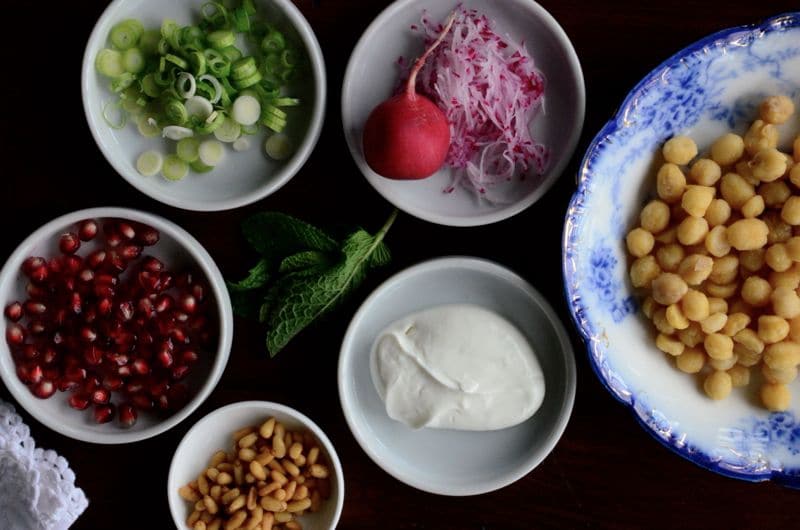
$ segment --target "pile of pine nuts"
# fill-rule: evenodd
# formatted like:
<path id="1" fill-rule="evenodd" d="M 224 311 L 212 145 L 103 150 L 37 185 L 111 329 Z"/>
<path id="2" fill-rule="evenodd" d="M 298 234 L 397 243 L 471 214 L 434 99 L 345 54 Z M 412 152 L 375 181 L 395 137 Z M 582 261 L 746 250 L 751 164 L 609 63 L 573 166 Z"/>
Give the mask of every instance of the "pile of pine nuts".
<path id="1" fill-rule="evenodd" d="M 314 512 L 318 510 L 322 501 L 330 497 L 329 469 L 321 460 L 320 447 L 310 432 L 290 432 L 274 418 L 270 418 L 260 426 L 250 426 L 235 432 L 233 449 L 230 453 L 220 450 L 213 455 L 207 468 L 202 471 L 197 479 L 179 489 L 180 496 L 194 506 L 185 524 L 192 530 L 303 530 L 296 518 L 307 511 Z"/>

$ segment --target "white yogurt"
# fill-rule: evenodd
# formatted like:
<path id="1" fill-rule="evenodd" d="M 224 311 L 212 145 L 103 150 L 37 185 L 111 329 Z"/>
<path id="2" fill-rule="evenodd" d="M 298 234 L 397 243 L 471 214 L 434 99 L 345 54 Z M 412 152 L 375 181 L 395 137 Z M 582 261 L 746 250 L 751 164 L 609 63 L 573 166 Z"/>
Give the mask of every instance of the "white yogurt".
<path id="1" fill-rule="evenodd" d="M 390 417 L 414 428 L 428 427 L 478 431 L 502 429 L 521 423 L 532 416 L 542 404 L 545 390 L 544 377 L 537 359 L 526 339 L 510 322 L 493 312 L 475 305 L 445 305 L 412 314 L 391 324 L 379 334 L 371 353 L 371 369 L 373 381 Z"/>

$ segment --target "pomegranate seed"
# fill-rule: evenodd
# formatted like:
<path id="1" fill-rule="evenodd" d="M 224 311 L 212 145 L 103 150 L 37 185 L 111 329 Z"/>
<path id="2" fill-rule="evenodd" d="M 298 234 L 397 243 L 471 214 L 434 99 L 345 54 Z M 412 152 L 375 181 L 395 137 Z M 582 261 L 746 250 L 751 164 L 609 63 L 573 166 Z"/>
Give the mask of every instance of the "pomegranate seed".
<path id="1" fill-rule="evenodd" d="M 27 296 L 31 299 L 45 299 L 48 295 L 47 291 L 43 288 L 32 283 L 28 283 L 26 287 Z"/>
<path id="2" fill-rule="evenodd" d="M 129 224 L 125 222 L 119 222 L 116 227 L 116 231 L 124 238 L 130 240 L 136 236 L 136 232 L 133 227 Z"/>
<path id="3" fill-rule="evenodd" d="M 26 314 L 33 316 L 42 314 L 46 312 L 47 308 L 45 304 L 41 302 L 29 300 L 25 303 L 24 308 Z"/>
<path id="4" fill-rule="evenodd" d="M 132 260 L 138 258 L 142 251 L 142 247 L 135 245 L 125 245 L 120 249 L 119 254 L 122 258 L 128 260 Z"/>
<path id="5" fill-rule="evenodd" d="M 47 266 L 41 266 L 31 271 L 29 276 L 33 282 L 38 283 L 44 283 L 47 279 L 49 274 Z"/>
<path id="6" fill-rule="evenodd" d="M 74 381 L 70 381 L 66 379 L 62 378 L 58 380 L 57 387 L 59 391 L 63 392 L 75 390 L 79 388 L 79 383 Z"/>
<path id="7" fill-rule="evenodd" d="M 167 395 L 166 394 L 162 394 L 155 399 L 155 402 L 158 408 L 162 410 L 168 410 L 170 407 L 169 399 Z"/>
<path id="8" fill-rule="evenodd" d="M 122 241 L 122 237 L 118 232 L 116 224 L 112 222 L 106 222 L 103 226 L 104 234 L 105 232 L 106 242 L 109 247 L 113 248 L 119 245 Z"/>
<path id="9" fill-rule="evenodd" d="M 189 289 L 194 282 L 193 280 L 193 276 L 191 272 L 181 272 L 177 277 L 175 281 L 177 287 L 181 289 Z"/>
<path id="10" fill-rule="evenodd" d="M 103 387 L 112 392 L 120 389 L 123 385 L 123 381 L 121 377 L 111 374 L 107 374 L 103 379 L 102 383 Z"/>
<path id="11" fill-rule="evenodd" d="M 51 274 L 56 275 L 60 274 L 63 270 L 63 265 L 60 257 L 54 257 L 48 260 L 47 265 L 48 269 Z"/>
<path id="12" fill-rule="evenodd" d="M 104 283 L 95 283 L 93 290 L 96 297 L 103 298 L 113 298 L 115 294 L 115 291 L 112 285 Z"/>
<path id="13" fill-rule="evenodd" d="M 96 250 L 87 256 L 86 261 L 87 265 L 92 269 L 96 270 L 105 262 L 107 254 L 104 250 Z"/>
<path id="14" fill-rule="evenodd" d="M 33 271 L 42 267 L 46 265 L 45 259 L 41 257 L 27 257 L 23 262 L 21 268 L 26 275 L 30 276 Z"/>
<path id="15" fill-rule="evenodd" d="M 43 371 L 38 365 L 30 366 L 26 364 L 18 364 L 16 368 L 17 376 L 23 383 L 30 384 L 39 382 L 43 376 Z"/>
<path id="16" fill-rule="evenodd" d="M 120 273 L 126 270 L 127 264 L 124 258 L 120 254 L 120 253 L 114 250 L 112 250 L 107 253 L 106 261 L 111 270 L 115 271 Z"/>
<path id="17" fill-rule="evenodd" d="M 19 302 L 16 301 L 6 306 L 4 314 L 7 318 L 13 322 L 17 322 L 22 316 L 23 311 L 22 306 Z"/>
<path id="18" fill-rule="evenodd" d="M 190 316 L 186 313 L 181 311 L 177 311 L 173 313 L 173 316 L 176 322 L 187 322 Z"/>
<path id="19" fill-rule="evenodd" d="M 174 277 L 170 273 L 166 272 L 162 272 L 160 275 L 160 289 L 163 291 L 167 290 L 171 288 L 174 282 Z"/>
<path id="20" fill-rule="evenodd" d="M 6 330 L 6 339 L 9 345 L 13 346 L 23 344 L 25 337 L 25 333 L 23 328 L 19 324 L 13 323 L 8 326 Z"/>
<path id="21" fill-rule="evenodd" d="M 91 366 L 96 366 L 101 364 L 103 357 L 103 353 L 101 349 L 95 346 L 90 346 L 84 350 L 84 361 Z"/>
<path id="22" fill-rule="evenodd" d="M 156 313 L 162 313 L 166 311 L 172 307 L 174 303 L 174 299 L 170 295 L 166 294 L 161 294 L 157 299 L 154 305 Z"/>
<path id="23" fill-rule="evenodd" d="M 40 320 L 33 320 L 28 324 L 27 328 L 31 335 L 40 335 L 46 332 L 46 327 L 44 323 Z"/>
<path id="24" fill-rule="evenodd" d="M 120 366 L 117 371 L 118 375 L 123 378 L 126 378 L 131 376 L 132 372 L 131 367 L 128 365 L 123 365 L 125 366 Z"/>
<path id="25" fill-rule="evenodd" d="M 156 244 L 159 240 L 160 236 L 159 232 L 155 229 L 151 227 L 143 225 L 140 228 L 137 235 L 136 240 L 139 244 L 146 246 L 152 246 Z"/>
<path id="26" fill-rule="evenodd" d="M 122 320 L 127 322 L 133 318 L 134 314 L 134 308 L 132 302 L 123 302 L 118 305 L 118 309 L 117 314 Z"/>
<path id="27" fill-rule="evenodd" d="M 157 259 L 150 256 L 144 258 L 142 265 L 142 269 L 149 272 L 154 273 L 159 273 L 163 271 L 164 267 L 163 263 Z"/>
<path id="28" fill-rule="evenodd" d="M 78 232 L 79 238 L 83 241 L 89 241 L 97 235 L 98 231 L 98 226 L 95 221 L 90 219 L 82 222 L 79 226 Z"/>
<path id="29" fill-rule="evenodd" d="M 109 298 L 101 298 L 97 303 L 97 311 L 99 315 L 106 315 L 110 314 L 113 306 L 113 301 Z"/>
<path id="30" fill-rule="evenodd" d="M 154 337 L 150 332 L 145 330 L 145 331 L 140 332 L 138 337 L 140 346 L 143 345 L 152 345 L 155 341 Z"/>
<path id="31" fill-rule="evenodd" d="M 31 388 L 32 393 L 37 397 L 41 399 L 47 399 L 51 397 L 55 392 L 56 388 L 55 384 L 50 380 L 44 379 Z"/>
<path id="32" fill-rule="evenodd" d="M 86 369 L 78 366 L 73 366 L 67 368 L 64 373 L 64 378 L 70 381 L 81 382 L 85 380 L 87 376 L 87 372 Z"/>
<path id="33" fill-rule="evenodd" d="M 46 364 L 53 364 L 59 358 L 59 354 L 57 350 L 51 346 L 45 346 L 42 355 L 42 361 Z"/>
<path id="34" fill-rule="evenodd" d="M 131 404 L 125 403 L 120 405 L 119 410 L 119 423 L 122 427 L 126 428 L 130 428 L 135 424 L 137 420 L 138 414 L 135 408 Z"/>
<path id="35" fill-rule="evenodd" d="M 191 288 L 191 293 L 194 297 L 198 303 L 203 301 L 204 299 L 205 290 L 203 286 L 199 284 L 194 284 Z"/>
<path id="36" fill-rule="evenodd" d="M 160 396 L 165 395 L 170 386 L 167 380 L 163 380 L 155 382 L 150 386 L 149 391 L 150 395 L 157 399 Z"/>
<path id="37" fill-rule="evenodd" d="M 185 312 L 189 314 L 193 314 L 197 308 L 197 302 L 196 297 L 192 295 L 187 294 L 183 295 L 179 298 L 179 307 Z"/>
<path id="38" fill-rule="evenodd" d="M 177 365 L 172 368 L 171 375 L 172 379 L 177 381 L 182 379 L 189 373 L 190 367 L 184 364 L 180 365 Z"/>
<path id="39" fill-rule="evenodd" d="M 181 358 L 183 362 L 188 364 L 192 364 L 198 361 L 199 357 L 197 353 L 193 350 L 186 350 L 182 353 Z"/>
<path id="40" fill-rule="evenodd" d="M 206 329 L 208 325 L 208 321 L 206 317 L 201 315 L 192 319 L 189 324 L 191 330 L 197 332 L 202 331 Z"/>
<path id="41" fill-rule="evenodd" d="M 173 365 L 174 360 L 173 356 L 170 352 L 165 350 L 160 350 L 157 357 L 159 362 L 164 368 L 168 368 Z"/>
<path id="42" fill-rule="evenodd" d="M 150 367 L 148 363 L 143 359 L 135 359 L 132 364 L 132 369 L 134 373 L 141 375 L 146 375 L 150 373 Z"/>
<path id="43" fill-rule="evenodd" d="M 146 318 L 150 318 L 154 315 L 155 311 L 154 305 L 150 299 L 145 297 L 140 299 L 137 303 L 137 308 L 140 314 L 144 315 Z"/>
<path id="44" fill-rule="evenodd" d="M 83 263 L 83 259 L 79 256 L 73 255 L 63 256 L 63 269 L 65 274 L 72 275 L 76 275 L 81 270 Z"/>
<path id="45" fill-rule="evenodd" d="M 76 280 L 72 277 L 67 277 L 63 279 L 63 290 L 68 291 L 66 292 L 71 292 L 76 290 Z"/>
<path id="46" fill-rule="evenodd" d="M 101 424 L 107 423 L 113 420 L 114 414 L 114 409 L 113 405 L 107 404 L 105 405 L 98 405 L 95 407 L 93 416 L 96 423 Z"/>
<path id="47" fill-rule="evenodd" d="M 86 311 L 84 315 L 84 320 L 87 324 L 91 324 L 92 323 L 96 320 L 97 316 L 97 312 L 96 308 L 92 307 L 89 307 Z"/>
<path id="48" fill-rule="evenodd" d="M 91 401 L 96 404 L 100 405 L 107 404 L 110 399 L 110 392 L 105 388 L 98 388 L 92 392 L 91 397 Z"/>
<path id="49" fill-rule="evenodd" d="M 81 271 L 78 275 L 78 279 L 84 283 L 88 283 L 92 281 L 95 277 L 95 272 L 91 269 L 88 268 Z"/>
<path id="50" fill-rule="evenodd" d="M 188 342 L 188 339 L 184 331 L 179 328 L 173 328 L 169 334 L 170 338 L 175 342 L 180 344 L 184 344 Z"/>
<path id="51" fill-rule="evenodd" d="M 101 386 L 101 383 L 97 376 L 92 375 L 87 378 L 83 385 L 85 393 L 89 394 L 93 393 L 95 390 Z"/>
<path id="52" fill-rule="evenodd" d="M 117 366 L 123 366 L 127 365 L 129 361 L 129 357 L 124 354 L 114 352 L 110 352 L 106 354 L 106 359 L 111 363 Z"/>
<path id="53" fill-rule="evenodd" d="M 124 390 L 126 394 L 131 395 L 139 394 L 144 391 L 144 386 L 142 382 L 138 380 L 134 380 L 127 383 Z"/>
<path id="54" fill-rule="evenodd" d="M 59 331 L 58 331 L 54 333 L 52 340 L 53 344 L 58 345 L 60 345 L 64 343 L 65 339 L 61 332 Z"/>
<path id="55" fill-rule="evenodd" d="M 151 273 L 147 271 L 143 271 L 138 274 L 137 280 L 140 286 L 147 292 L 156 292 L 160 289 L 161 283 L 160 274 Z"/>
<path id="56" fill-rule="evenodd" d="M 62 253 L 67 254 L 73 254 L 79 249 L 80 245 L 80 240 L 78 234 L 71 232 L 67 232 L 62 235 L 59 240 L 59 248 Z"/>
<path id="57" fill-rule="evenodd" d="M 82 310 L 82 302 L 80 294 L 74 291 L 70 296 L 69 300 L 68 305 L 69 310 L 76 315 L 81 314 Z"/>
<path id="58" fill-rule="evenodd" d="M 39 350 L 32 344 L 26 344 L 22 350 L 22 357 L 26 359 L 31 360 L 38 358 L 40 354 Z"/>
<path id="59" fill-rule="evenodd" d="M 93 343 L 97 338 L 97 333 L 92 327 L 85 326 L 80 329 L 80 336 L 83 341 L 87 343 Z"/>
<path id="60" fill-rule="evenodd" d="M 153 408 L 153 402 L 151 398 L 144 394 L 138 393 L 129 397 L 137 409 L 145 411 Z"/>
<path id="61" fill-rule="evenodd" d="M 88 408 L 90 404 L 90 400 L 84 395 L 79 393 L 74 393 L 68 400 L 69 406 L 77 410 L 84 410 Z"/>

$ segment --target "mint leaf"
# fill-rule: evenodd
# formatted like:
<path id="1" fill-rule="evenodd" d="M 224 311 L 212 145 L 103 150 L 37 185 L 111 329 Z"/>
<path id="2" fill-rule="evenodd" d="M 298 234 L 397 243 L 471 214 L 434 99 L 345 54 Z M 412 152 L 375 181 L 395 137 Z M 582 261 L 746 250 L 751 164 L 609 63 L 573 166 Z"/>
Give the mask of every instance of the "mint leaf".
<path id="1" fill-rule="evenodd" d="M 397 214 L 395 210 L 381 230 L 374 236 L 363 230 L 358 230 L 346 238 L 341 247 L 342 257 L 341 261 L 317 275 L 307 276 L 293 274 L 281 279 L 275 298 L 266 311 L 268 330 L 267 335 L 267 348 L 271 356 L 275 356 L 293 338 L 312 322 L 338 305 L 350 293 L 362 283 L 368 271 L 380 264 L 384 264 L 388 258 L 388 250 L 380 245 Z"/>
<path id="2" fill-rule="evenodd" d="M 332 252 L 338 249 L 338 245 L 336 241 L 323 231 L 305 222 L 285 214 L 274 212 L 265 212 L 254 215 L 243 222 L 243 232 L 245 237 L 254 249 L 268 259 L 278 260 L 305 250 L 314 250 L 324 252 Z"/>
<path id="3" fill-rule="evenodd" d="M 297 253 L 290 256 L 281 261 L 279 268 L 279 273 L 286 273 L 304 271 L 312 272 L 319 269 L 331 265 L 333 260 L 326 253 L 314 250 L 310 250 Z"/>
<path id="4" fill-rule="evenodd" d="M 245 291 L 262 288 L 266 285 L 269 278 L 269 266 L 267 260 L 262 258 L 249 272 L 248 276 L 239 282 L 227 282 L 229 291 Z"/>

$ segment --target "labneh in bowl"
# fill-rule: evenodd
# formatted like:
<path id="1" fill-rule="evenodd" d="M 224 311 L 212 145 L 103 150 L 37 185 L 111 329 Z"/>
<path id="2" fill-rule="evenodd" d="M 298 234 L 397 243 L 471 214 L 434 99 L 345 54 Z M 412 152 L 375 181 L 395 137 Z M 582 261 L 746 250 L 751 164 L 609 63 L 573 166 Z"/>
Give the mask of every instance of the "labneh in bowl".
<path id="1" fill-rule="evenodd" d="M 782 94 L 800 102 L 800 14 L 794 13 L 774 17 L 759 24 L 732 28 L 711 35 L 685 48 L 654 69 L 626 97 L 617 113 L 592 141 L 578 173 L 578 187 L 567 212 L 563 238 L 563 266 L 567 300 L 574 320 L 585 341 L 591 366 L 608 391 L 633 413 L 634 418 L 661 444 L 699 466 L 726 476 L 749 481 L 773 480 L 794 487 L 800 487 L 800 395 L 796 382 L 790 383 L 793 395 L 789 411 L 772 413 L 763 408 L 758 395 L 761 367 L 751 369 L 751 385 L 734 389 L 726 399 L 714 402 L 705 395 L 701 378 L 681 372 L 655 344 L 655 332 L 650 321 L 640 312 L 638 294 L 629 282 L 629 262 L 624 239 L 637 224 L 643 205 L 656 195 L 656 172 L 662 163 L 661 146 L 674 135 L 688 135 L 696 142 L 703 157 L 713 141 L 728 131 L 742 135 L 758 116 L 758 104 L 767 96 Z M 782 151 L 800 130 L 796 113 L 789 123 L 779 126 Z"/>
<path id="2" fill-rule="evenodd" d="M 309 23 L 291 0 L 258 0 L 254 2 L 260 13 L 286 35 L 288 42 L 297 47 L 301 58 L 296 76 L 289 84 L 289 92 L 285 95 L 300 98 L 300 106 L 287 108 L 287 125 L 285 131 L 293 146 L 293 154 L 284 160 L 277 161 L 265 156 L 264 144 L 266 127 L 260 125 L 259 133 L 251 137 L 251 147 L 243 152 L 236 152 L 226 143 L 225 157 L 213 171 L 202 174 L 192 171 L 179 182 L 168 181 L 160 175 L 145 178 L 136 169 L 137 156 L 148 150 L 156 150 L 165 155 L 175 152 L 176 142 L 160 138 L 145 138 L 137 130 L 136 124 L 129 119 L 126 126 L 118 130 L 113 129 L 103 117 L 105 104 L 116 101 L 118 96 L 109 89 L 110 80 L 98 73 L 95 66 L 96 53 L 108 46 L 109 32 L 116 23 L 129 18 L 140 20 L 146 29 L 160 28 L 164 19 L 172 19 L 182 26 L 199 21 L 204 0 L 114 0 L 108 6 L 95 25 L 84 52 L 81 76 L 83 106 L 91 133 L 105 158 L 126 181 L 143 193 L 163 203 L 188 210 L 203 211 L 218 211 L 236 208 L 256 202 L 279 190 L 298 172 L 308 159 L 320 136 L 324 117 L 327 90 L 324 59 L 317 39 Z"/>
<path id="3" fill-rule="evenodd" d="M 179 489 L 197 479 L 198 475 L 208 468 L 212 456 L 218 451 L 232 452 L 234 442 L 233 433 L 252 425 L 257 429 L 270 418 L 274 418 L 289 431 L 308 431 L 319 448 L 319 462 L 327 467 L 330 490 L 329 498 L 321 500 L 320 509 L 315 512 L 307 511 L 297 519 L 304 530 L 334 530 L 337 526 L 344 505 L 345 487 L 343 470 L 334 446 L 319 426 L 299 411 L 278 403 L 263 401 L 249 401 L 230 404 L 212 412 L 197 422 L 187 433 L 175 451 L 169 471 L 167 483 L 167 498 L 175 527 L 179 530 L 189 530 L 186 521 L 195 508 L 179 494 Z M 310 453 L 305 449 L 303 454 Z"/>
<path id="4" fill-rule="evenodd" d="M 59 242 L 63 233 L 75 231 L 82 221 L 92 219 L 98 222 L 99 230 L 94 240 L 83 241 L 75 255 L 84 258 L 96 250 L 107 249 L 103 225 L 121 220 L 138 229 L 147 226 L 159 231 L 159 241 L 153 246 L 143 246 L 139 263 L 148 255 L 158 259 L 173 278 L 173 287 L 162 292 L 173 296 L 173 302 L 148 312 L 151 327 L 162 322 L 172 346 L 169 370 L 155 364 L 162 362 L 154 343 L 150 353 L 127 351 L 126 357 L 110 356 L 122 352 L 103 330 L 108 321 L 132 323 L 146 315 L 138 297 L 123 316 L 123 286 L 139 281 L 138 272 L 131 266 L 119 276 L 107 317 L 96 316 L 94 322 L 85 326 L 97 334 L 93 337 L 79 334 L 78 324 L 71 324 L 70 332 L 58 324 L 58 309 L 66 307 L 67 284 L 60 282 L 58 301 L 38 295 L 45 302 L 44 312 L 38 319 L 45 323 L 45 330 L 36 336 L 30 331 L 33 318 L 27 315 L 18 322 L 26 324 L 25 341 L 38 344 L 33 360 L 25 357 L 19 348 L 9 346 L 9 330 L 14 325 L 6 313 L 4 317 L 5 340 L 0 343 L 0 377 L 17 402 L 36 419 L 49 428 L 71 438 L 92 443 L 121 444 L 150 438 L 175 426 L 192 413 L 214 389 L 226 366 L 232 341 L 233 326 L 231 305 L 224 281 L 213 259 L 194 237 L 177 225 L 161 217 L 132 209 L 104 207 L 78 211 L 54 219 L 25 239 L 9 257 L 0 273 L 0 304 L 6 309 L 11 303 L 36 298 L 28 294 L 29 285 L 41 290 L 21 269 L 27 258 L 38 256 L 46 258 L 60 255 Z M 100 424 L 94 418 L 95 403 L 78 411 L 67 402 L 72 395 L 91 396 L 93 392 L 86 387 L 92 373 L 71 372 L 67 377 L 67 359 L 78 360 L 80 368 L 95 370 L 100 381 L 99 388 L 110 389 L 110 402 L 114 404 L 113 421 Z M 90 311 L 101 316 L 100 298 L 87 293 L 100 283 L 79 285 L 90 261 L 82 259 L 79 273 L 70 280 L 79 296 L 80 312 L 74 319 L 86 317 Z M 39 399 L 18 374 L 18 366 L 24 365 L 29 369 L 36 364 L 44 370 L 43 380 L 52 380 L 56 392 L 47 399 Z M 179 277 L 190 270 L 192 275 L 191 285 L 200 287 L 203 292 L 195 291 L 196 309 L 179 325 L 178 312 L 183 310 Z M 120 403 L 134 403 L 133 393 L 152 399 L 152 410 L 137 409 L 138 417 L 131 427 L 120 425 Z M 123 374 L 126 369 L 132 372 L 124 378 L 124 383 L 139 384 L 140 388 L 124 386 L 116 391 L 119 382 L 105 376 Z M 45 347 L 52 347 L 59 353 L 51 363 L 45 363 Z M 204 340 L 187 343 L 173 328 L 180 328 L 190 340 L 203 332 Z M 78 384 L 63 391 L 57 390 L 60 380 L 76 380 Z M 94 279 L 109 272 L 107 261 L 93 272 Z M 189 366 L 188 373 L 173 372 L 172 367 Z M 198 354 L 193 362 L 184 353 L 190 349 Z M 55 346 L 55 336 L 60 333 L 66 339 Z M 170 405 L 169 397 L 177 398 L 177 406 Z M 151 337 L 167 337 L 157 334 L 150 326 Z M 90 365 L 86 358 L 92 358 L 101 364 Z M 136 358 L 146 361 L 134 366 Z M 123 241 L 116 249 L 121 249 L 127 242 Z M 162 394 L 168 398 L 159 402 Z"/>
<path id="5" fill-rule="evenodd" d="M 482 259 L 467 257 L 447 257 L 424 262 L 398 273 L 375 290 L 356 312 L 344 337 L 339 358 L 338 381 L 340 399 L 345 418 L 356 440 L 373 461 L 396 479 L 420 490 L 442 495 L 457 496 L 478 495 L 502 488 L 524 477 L 543 461 L 554 448 L 564 431 L 571 415 L 576 390 L 576 371 L 573 351 L 566 331 L 548 302 L 524 279 L 502 266 Z M 530 418 L 514 426 L 493 431 L 471 431 L 431 428 L 414 429 L 389 417 L 371 376 L 371 351 L 378 336 L 389 324 L 418 311 L 449 304 L 472 304 L 494 312 L 514 325 L 533 349 L 544 376 L 545 390 L 543 403 Z"/>
<path id="6" fill-rule="evenodd" d="M 541 198 L 560 176 L 574 152 L 583 124 L 585 108 L 585 91 L 583 75 L 577 55 L 567 35 L 557 21 L 540 5 L 532 0 L 455 0 L 441 1 L 419 0 L 398 0 L 385 9 L 368 27 L 352 52 L 343 81 L 341 106 L 344 132 L 349 149 L 357 166 L 376 191 L 398 208 L 418 218 L 438 224 L 462 227 L 484 225 L 500 221 L 523 211 Z M 411 62 L 424 51 L 423 35 L 411 28 L 419 25 L 424 15 L 431 21 L 443 21 L 459 6 L 476 10 L 494 22 L 494 32 L 511 42 L 523 42 L 545 80 L 544 104 L 529 127 L 534 139 L 549 148 L 550 159 L 542 175 L 535 175 L 533 168 L 522 179 L 501 183 L 491 189 L 501 199 L 493 204 L 460 185 L 448 192 L 452 180 L 450 168 L 444 167 L 432 176 L 422 180 L 402 181 L 384 178 L 372 170 L 365 161 L 362 140 L 364 127 L 370 112 L 381 102 L 392 96 L 404 74 L 398 63 L 400 56 Z"/>

